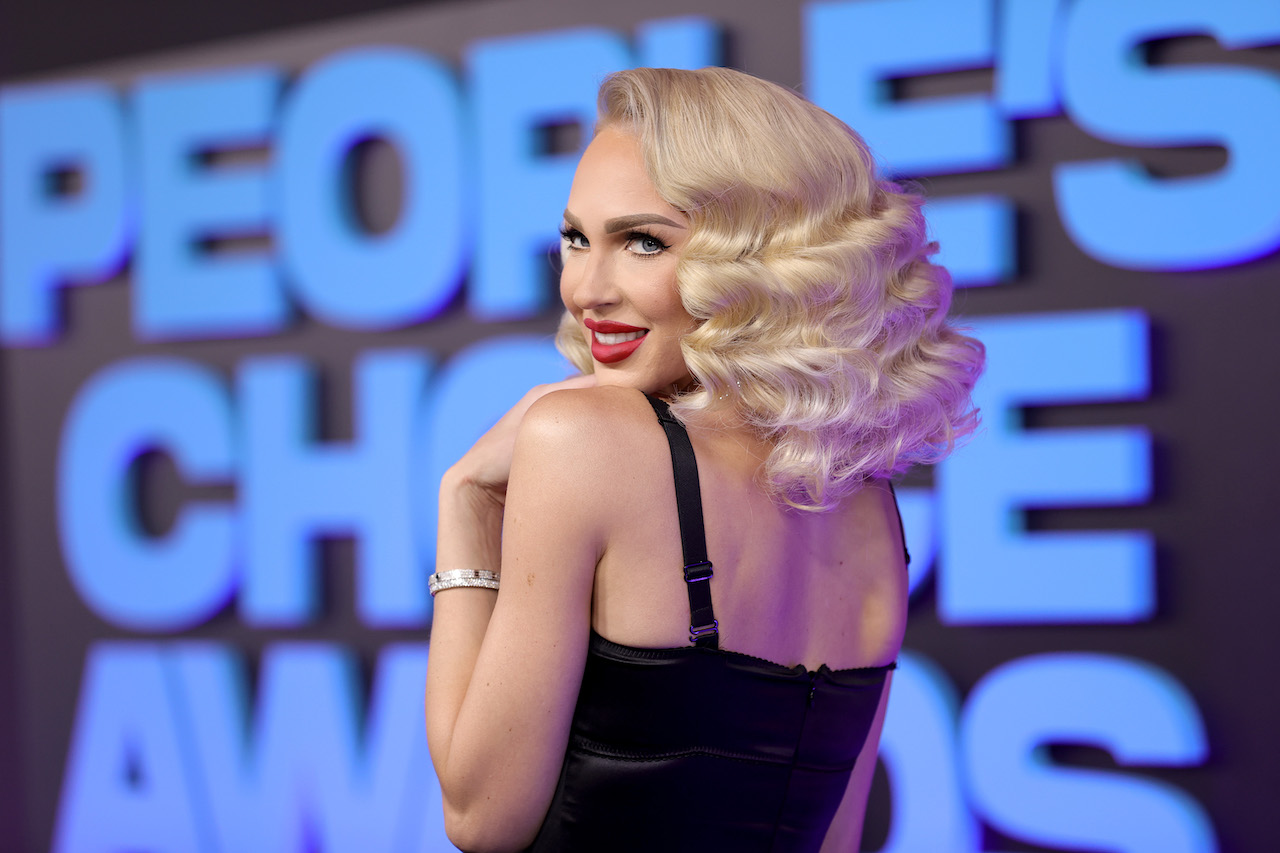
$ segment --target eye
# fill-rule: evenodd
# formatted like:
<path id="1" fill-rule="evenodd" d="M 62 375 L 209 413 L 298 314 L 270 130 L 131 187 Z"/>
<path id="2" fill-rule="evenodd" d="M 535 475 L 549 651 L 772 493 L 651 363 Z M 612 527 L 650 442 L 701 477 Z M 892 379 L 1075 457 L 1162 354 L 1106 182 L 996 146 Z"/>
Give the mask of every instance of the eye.
<path id="1" fill-rule="evenodd" d="M 641 255 L 655 255 L 667 250 L 670 246 L 652 235 L 642 232 L 634 232 L 628 236 L 627 247 L 629 251 Z"/>
<path id="2" fill-rule="evenodd" d="M 563 226 L 560 231 L 562 240 L 569 249 L 585 249 L 589 247 L 589 243 L 583 234 L 576 229 L 567 226 Z"/>

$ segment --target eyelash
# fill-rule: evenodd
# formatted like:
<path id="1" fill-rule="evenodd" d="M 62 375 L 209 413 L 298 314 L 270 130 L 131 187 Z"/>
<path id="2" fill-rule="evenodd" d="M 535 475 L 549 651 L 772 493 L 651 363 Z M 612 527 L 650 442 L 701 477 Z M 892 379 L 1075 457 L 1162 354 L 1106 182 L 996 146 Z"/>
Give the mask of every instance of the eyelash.
<path id="1" fill-rule="evenodd" d="M 654 252 L 632 252 L 642 258 L 656 256 L 669 249 L 670 245 L 666 243 L 651 233 L 641 230 L 631 230 L 624 235 L 624 245 L 628 245 L 637 240 L 649 240 L 658 246 L 658 250 Z M 567 244 L 567 248 L 572 251 L 580 251 L 588 246 L 573 246 L 576 239 L 585 242 L 585 237 L 579 230 L 563 225 L 560 230 L 561 239 Z"/>
<path id="2" fill-rule="evenodd" d="M 578 250 L 584 247 L 577 247 L 573 245 L 574 241 L 580 238 L 585 241 L 584 235 L 576 229 L 571 228 L 563 225 L 560 229 L 560 235 L 563 241 L 567 244 L 566 248 L 573 250 Z"/>

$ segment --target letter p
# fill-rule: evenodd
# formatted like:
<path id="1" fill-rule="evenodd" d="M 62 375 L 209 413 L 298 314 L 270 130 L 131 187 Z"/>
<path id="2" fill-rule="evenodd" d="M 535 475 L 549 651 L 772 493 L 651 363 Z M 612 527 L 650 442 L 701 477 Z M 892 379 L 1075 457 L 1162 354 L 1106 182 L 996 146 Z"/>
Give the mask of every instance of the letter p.
<path id="1" fill-rule="evenodd" d="M 62 329 L 55 291 L 65 284 L 105 280 L 117 269 L 123 258 L 132 225 L 126 198 L 127 149 L 125 123 L 118 97 L 104 85 L 76 85 L 11 88 L 0 92 L 0 340 L 7 344 L 41 345 L 51 342 Z"/>

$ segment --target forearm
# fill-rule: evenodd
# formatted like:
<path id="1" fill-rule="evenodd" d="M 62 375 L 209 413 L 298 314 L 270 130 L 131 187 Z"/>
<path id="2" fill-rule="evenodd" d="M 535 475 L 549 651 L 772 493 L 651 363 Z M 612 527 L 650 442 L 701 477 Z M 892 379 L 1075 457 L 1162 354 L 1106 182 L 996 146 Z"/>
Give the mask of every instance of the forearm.
<path id="1" fill-rule="evenodd" d="M 522 681 L 532 665 L 511 660 L 511 625 L 502 636 L 487 637 L 499 629 L 493 617 L 499 595 L 488 589 L 458 588 L 443 591 L 435 598 L 428 666 L 426 716 L 428 741 L 442 796 L 446 831 L 453 842 L 467 850 L 521 850 L 530 840 L 546 808 L 546 801 L 533 792 L 550 792 L 564 750 L 549 746 L 546 677 Z M 447 475 L 441 491 L 437 572 L 461 567 L 500 570 L 502 505 L 476 498 L 464 487 L 457 490 Z M 519 654 L 537 657 L 539 641 L 537 634 L 522 630 Z"/>
<path id="2" fill-rule="evenodd" d="M 497 597 L 495 592 L 485 589 L 458 588 L 445 591 L 434 600 L 430 641 L 426 701 L 426 719 L 428 742 L 437 774 L 445 781 L 458 717 L 466 697 Z M 442 481 L 440 493 L 436 572 L 460 568 L 500 571 L 502 504 L 471 488 L 452 470 Z"/>

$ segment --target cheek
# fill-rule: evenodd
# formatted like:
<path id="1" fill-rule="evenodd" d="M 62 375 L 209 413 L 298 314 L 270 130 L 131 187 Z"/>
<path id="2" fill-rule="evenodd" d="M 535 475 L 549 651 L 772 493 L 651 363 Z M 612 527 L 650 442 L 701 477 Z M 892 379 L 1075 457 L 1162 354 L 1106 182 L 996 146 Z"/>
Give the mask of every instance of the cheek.
<path id="1" fill-rule="evenodd" d="M 659 306 L 662 314 L 669 322 L 683 324 L 691 319 L 683 304 L 677 286 L 674 271 L 670 275 L 666 276 L 659 290 L 655 295 L 655 301 Z"/>

